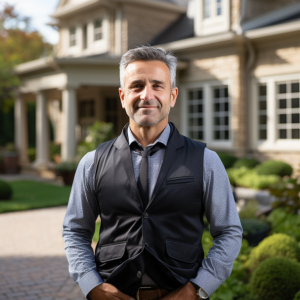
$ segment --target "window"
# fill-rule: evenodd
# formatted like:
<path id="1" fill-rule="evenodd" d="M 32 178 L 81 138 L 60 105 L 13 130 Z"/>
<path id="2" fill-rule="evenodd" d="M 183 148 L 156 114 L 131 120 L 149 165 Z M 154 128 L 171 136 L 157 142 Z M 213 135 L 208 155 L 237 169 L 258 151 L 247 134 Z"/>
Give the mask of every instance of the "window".
<path id="1" fill-rule="evenodd" d="M 88 46 L 88 27 L 86 23 L 83 27 L 83 49 L 86 49 Z"/>
<path id="2" fill-rule="evenodd" d="M 277 134 L 279 139 L 300 139 L 300 103 L 299 82 L 286 82 L 282 83 L 277 83 L 277 93 L 276 97 L 277 105 Z"/>
<path id="3" fill-rule="evenodd" d="M 267 138 L 267 88 L 266 84 L 261 84 L 263 85 L 259 85 L 258 90 L 258 136 L 259 140 L 266 140 Z"/>
<path id="4" fill-rule="evenodd" d="M 95 115 L 95 102 L 92 98 L 91 100 L 84 100 L 80 102 L 80 117 L 83 118 L 87 118 L 94 117 Z"/>
<path id="5" fill-rule="evenodd" d="M 202 89 L 196 89 L 188 91 L 188 131 L 189 137 L 193 139 L 197 139 L 201 140 L 204 139 L 204 106 L 203 93 Z"/>
<path id="6" fill-rule="evenodd" d="M 99 19 L 94 22 L 94 39 L 95 41 L 103 39 L 103 20 L 101 19 Z"/>
<path id="7" fill-rule="evenodd" d="M 210 12 L 211 10 L 211 0 L 204 0 L 204 18 L 210 18 L 211 14 Z"/>
<path id="8" fill-rule="evenodd" d="M 69 43 L 70 47 L 76 46 L 76 27 L 73 27 L 69 29 Z"/>
<path id="9" fill-rule="evenodd" d="M 114 127 L 113 127 L 115 135 L 116 134 L 117 134 L 119 118 L 119 109 L 118 111 L 119 102 L 118 98 L 114 97 L 106 97 L 105 100 L 105 110 L 106 114 L 105 118 L 105 122 L 109 122 L 113 123 Z"/>
<path id="10" fill-rule="evenodd" d="M 217 16 L 223 15 L 222 14 L 222 0 L 217 0 Z"/>
<path id="11" fill-rule="evenodd" d="M 230 112 L 228 92 L 228 88 L 227 86 L 223 86 L 221 87 L 217 87 L 213 88 L 213 115 L 214 121 L 213 119 L 214 129 L 214 139 L 217 140 L 229 140 L 230 138 L 229 129 L 229 125 L 230 121 L 229 118 Z"/>

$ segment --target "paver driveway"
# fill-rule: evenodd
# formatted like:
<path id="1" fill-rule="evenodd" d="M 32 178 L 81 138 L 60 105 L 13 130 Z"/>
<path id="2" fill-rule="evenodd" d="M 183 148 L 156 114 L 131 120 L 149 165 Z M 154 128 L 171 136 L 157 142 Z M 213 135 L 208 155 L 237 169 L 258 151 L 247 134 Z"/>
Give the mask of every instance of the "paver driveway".
<path id="1" fill-rule="evenodd" d="M 66 207 L 58 207 L 54 208 L 40 209 L 28 211 L 0 214 L 0 300 L 36 300 L 80 300 L 85 298 L 77 285 L 70 277 L 68 271 L 68 264 L 65 256 L 64 243 L 62 237 L 62 224 L 66 209 Z"/>

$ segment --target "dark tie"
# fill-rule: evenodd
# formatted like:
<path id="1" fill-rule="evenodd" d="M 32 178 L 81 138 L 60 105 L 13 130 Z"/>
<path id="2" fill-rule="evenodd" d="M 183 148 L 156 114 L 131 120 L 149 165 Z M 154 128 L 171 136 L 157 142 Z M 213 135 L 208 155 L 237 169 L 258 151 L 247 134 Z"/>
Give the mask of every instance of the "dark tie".
<path id="1" fill-rule="evenodd" d="M 146 148 L 144 149 L 137 144 L 137 142 L 133 142 L 130 146 L 131 149 L 139 153 L 142 157 L 140 172 L 139 178 L 137 184 L 139 192 L 143 202 L 144 208 L 145 210 L 149 201 L 148 184 L 148 157 L 151 156 L 159 150 L 163 148 L 165 145 L 161 143 L 158 143 L 154 146 L 150 148 Z"/>

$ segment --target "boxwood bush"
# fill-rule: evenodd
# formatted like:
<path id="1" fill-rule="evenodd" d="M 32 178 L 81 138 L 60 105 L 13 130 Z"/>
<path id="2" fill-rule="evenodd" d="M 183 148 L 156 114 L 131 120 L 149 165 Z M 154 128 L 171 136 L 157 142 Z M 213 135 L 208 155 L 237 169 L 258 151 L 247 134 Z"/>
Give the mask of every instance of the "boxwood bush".
<path id="1" fill-rule="evenodd" d="M 227 153 L 219 152 L 216 153 L 219 155 L 219 156 L 223 164 L 226 169 L 231 168 L 236 161 L 237 161 L 237 157 L 234 156 Z"/>
<path id="2" fill-rule="evenodd" d="M 267 161 L 258 166 L 257 165 L 256 172 L 260 175 L 276 175 L 281 177 L 285 176 L 289 176 L 291 175 L 293 171 L 292 167 L 288 164 L 284 162 L 280 161 L 271 160 Z"/>
<path id="3" fill-rule="evenodd" d="M 270 236 L 266 238 L 256 247 L 252 250 L 250 254 L 249 259 L 245 265 L 252 271 L 264 260 L 271 257 L 284 257 L 288 259 L 296 262 L 300 261 L 300 248 L 297 242 L 294 238 L 289 236 L 285 234 L 279 234 L 275 234 Z"/>
<path id="4" fill-rule="evenodd" d="M 238 168 L 245 167 L 249 169 L 252 169 L 261 163 L 259 161 L 255 159 L 251 159 L 243 158 L 244 159 L 239 159 L 236 161 L 235 162 L 232 167 L 234 168 Z"/>
<path id="5" fill-rule="evenodd" d="M 283 257 L 272 257 L 274 258 L 269 258 L 262 262 L 253 273 L 250 280 L 249 287 L 250 293 L 258 296 L 265 300 L 289 300 L 294 298 L 299 289 L 300 277 L 300 264 Z"/>
<path id="6" fill-rule="evenodd" d="M 300 289 L 296 294 L 293 300 L 300 300 Z"/>
<path id="7" fill-rule="evenodd" d="M 7 182 L 0 180 L 0 200 L 10 200 L 13 192 L 11 187 Z"/>

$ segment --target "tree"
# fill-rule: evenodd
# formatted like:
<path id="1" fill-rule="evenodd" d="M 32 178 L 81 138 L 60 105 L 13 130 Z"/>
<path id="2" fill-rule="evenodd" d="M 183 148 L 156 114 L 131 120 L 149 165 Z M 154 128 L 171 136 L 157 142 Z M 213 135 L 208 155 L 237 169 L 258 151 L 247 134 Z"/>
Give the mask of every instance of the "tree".
<path id="1" fill-rule="evenodd" d="M 19 79 L 13 72 L 13 67 L 19 64 L 45 56 L 49 55 L 52 51 L 52 45 L 44 41 L 43 36 L 37 31 L 31 28 L 31 21 L 28 17 L 19 15 L 14 6 L 5 3 L 3 9 L 0 8 L 0 145 L 4 145 L 8 142 L 13 142 L 14 138 L 13 100 L 14 96 L 13 93 L 14 89 L 19 85 Z"/>

